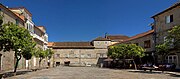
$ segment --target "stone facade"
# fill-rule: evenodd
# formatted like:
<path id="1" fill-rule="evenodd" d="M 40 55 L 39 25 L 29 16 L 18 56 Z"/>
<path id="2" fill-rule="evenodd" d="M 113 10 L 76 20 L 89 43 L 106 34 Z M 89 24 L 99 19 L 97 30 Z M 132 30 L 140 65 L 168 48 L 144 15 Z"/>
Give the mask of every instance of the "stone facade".
<path id="1" fill-rule="evenodd" d="M 153 36 L 154 32 L 154 30 L 150 30 L 150 31 L 145 32 L 134 36 L 130 38 L 123 42 L 121 43 L 134 44 L 135 44 L 142 47 L 147 51 L 144 51 L 150 54 L 152 54 L 155 50 L 154 42 L 153 38 L 154 34 Z"/>
<path id="2" fill-rule="evenodd" d="M 163 11 L 151 17 L 154 19 L 154 22 L 152 27 L 155 29 L 155 45 L 157 45 L 163 43 L 165 38 L 166 38 L 168 30 L 170 30 L 173 26 L 180 25 L 180 3 L 175 3 L 175 4 Z M 169 55 L 167 55 L 166 59 L 166 63 L 175 63 L 177 68 L 180 68 L 180 53 L 179 53 L 174 50 L 172 51 L 170 51 Z M 159 55 L 158 59 L 159 58 L 158 60 L 160 60 L 161 57 Z"/>
<path id="3" fill-rule="evenodd" d="M 15 60 L 14 55 L 14 51 L 8 51 L 6 52 L 0 51 L 0 69 L 1 71 L 5 71 L 14 69 Z M 0 5 L 0 16 L 4 17 L 3 18 L 3 24 L 10 23 L 11 22 L 18 25 L 18 26 L 23 27 L 24 25 L 24 21 L 17 16 L 7 8 L 1 4 Z M 19 64 L 23 63 L 22 62 L 21 60 Z M 22 65 L 21 68 L 23 67 Z"/>
<path id="4" fill-rule="evenodd" d="M 32 14 L 24 7 L 19 7 L 15 8 L 9 8 L 10 10 L 20 18 L 25 21 L 25 23 L 24 27 L 30 32 L 31 36 L 33 36 L 33 39 L 36 43 L 36 47 L 41 48 L 44 50 L 48 49 L 47 48 L 48 34 L 47 36 L 46 30 L 44 26 L 35 26 L 34 22 L 32 20 Z M 39 66 L 39 58 L 33 57 L 33 58 L 29 60 L 21 59 L 23 60 L 19 63 L 23 63 L 25 65 L 22 65 L 22 67 L 27 69 L 30 68 L 30 69 L 33 68 L 43 67 L 47 67 L 47 59 L 44 59 L 42 60 L 40 65 L 42 66 Z"/>
<path id="5" fill-rule="evenodd" d="M 54 66 L 63 65 L 64 65 L 65 62 L 69 61 L 71 65 L 72 64 L 77 64 L 86 66 L 90 65 L 88 66 L 94 66 L 98 65 L 103 62 L 102 58 L 107 58 L 107 54 L 108 50 L 107 48 L 111 43 L 111 41 L 105 38 L 100 37 L 98 38 L 97 38 L 91 42 L 54 42 L 50 44 L 52 45 L 49 45 L 49 48 L 52 48 L 53 52 L 54 50 L 54 55 L 52 61 Z"/>
<path id="6" fill-rule="evenodd" d="M 0 5 L 0 16 L 3 17 L 3 24 L 9 23 L 13 23 L 21 27 L 23 27 L 30 31 L 31 36 L 33 36 L 34 40 L 37 44 L 36 48 L 37 47 L 39 47 L 43 49 L 44 50 L 48 49 L 47 48 L 48 34 L 47 36 L 46 29 L 42 26 L 39 27 L 35 26 L 35 25 L 32 21 L 32 15 L 27 9 L 23 7 L 13 8 L 8 8 L 1 4 Z M 0 52 L 0 70 L 2 71 L 13 70 L 14 68 L 15 62 L 14 51 L 5 52 L 1 51 Z M 39 67 L 39 58 L 31 57 L 33 58 L 29 60 L 25 60 L 22 56 L 21 60 L 20 60 L 18 65 L 18 69 L 22 69 L 29 68 Z M 47 59 L 43 59 L 41 63 L 41 67 L 47 67 Z M 36 31 L 33 29 L 37 29 Z M 38 33 L 37 31 L 38 29 Z"/>

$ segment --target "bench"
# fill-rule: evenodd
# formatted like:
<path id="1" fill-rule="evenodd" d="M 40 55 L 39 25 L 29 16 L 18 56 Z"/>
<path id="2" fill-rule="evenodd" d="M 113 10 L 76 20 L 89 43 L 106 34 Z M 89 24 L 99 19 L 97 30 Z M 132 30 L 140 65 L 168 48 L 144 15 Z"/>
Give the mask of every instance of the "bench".
<path id="1" fill-rule="evenodd" d="M 34 68 L 30 70 L 34 71 L 37 71 L 39 69 L 36 68 Z"/>
<path id="2" fill-rule="evenodd" d="M 150 70 L 151 73 L 153 69 L 154 70 L 158 69 L 159 68 L 153 67 L 142 67 L 142 68 L 144 71 L 149 70 Z"/>

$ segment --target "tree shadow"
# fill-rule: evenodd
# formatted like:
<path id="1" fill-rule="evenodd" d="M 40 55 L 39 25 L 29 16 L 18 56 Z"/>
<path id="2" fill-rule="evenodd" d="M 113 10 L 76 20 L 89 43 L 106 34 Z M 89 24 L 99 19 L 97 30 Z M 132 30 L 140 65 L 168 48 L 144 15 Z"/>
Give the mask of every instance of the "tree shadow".
<path id="1" fill-rule="evenodd" d="M 29 72 L 33 72 L 29 70 L 27 71 L 18 71 L 15 73 L 11 71 L 12 72 L 7 72 L 3 73 L 3 77 L 2 75 L 3 78 L 13 77 L 11 76 L 21 75 L 25 74 Z"/>
<path id="2" fill-rule="evenodd" d="M 179 74 L 169 73 L 170 76 L 175 77 L 180 77 L 180 75 Z"/>
<path id="3" fill-rule="evenodd" d="M 127 72 L 139 73 L 152 74 L 168 74 L 169 76 L 176 77 L 180 77 L 180 74 L 175 74 L 178 73 L 180 72 L 173 73 L 175 72 L 170 72 L 172 73 L 168 72 L 164 71 L 165 72 L 159 71 L 151 71 L 153 72 L 147 71 L 139 70 L 135 70 L 133 71 L 129 71 Z"/>
<path id="4" fill-rule="evenodd" d="M 153 74 L 162 74 L 164 72 L 160 71 L 151 71 L 153 72 L 148 71 L 138 70 L 134 70 L 132 71 L 127 71 L 130 72 L 136 73 L 140 73 Z"/>

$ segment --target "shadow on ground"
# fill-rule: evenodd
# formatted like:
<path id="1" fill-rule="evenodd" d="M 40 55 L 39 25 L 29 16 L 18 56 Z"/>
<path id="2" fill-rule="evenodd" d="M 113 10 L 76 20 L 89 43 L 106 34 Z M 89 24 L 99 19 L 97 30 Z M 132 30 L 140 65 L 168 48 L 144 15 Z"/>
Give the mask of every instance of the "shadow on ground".
<path id="1" fill-rule="evenodd" d="M 175 77 L 180 77 L 180 75 L 179 74 L 169 73 L 170 76 Z"/>
<path id="2" fill-rule="evenodd" d="M 16 74 L 12 72 L 9 72 L 3 73 L 3 78 L 6 78 L 11 77 L 17 75 L 21 75 L 25 74 L 29 72 L 32 72 L 30 71 L 17 71 Z"/>
<path id="3" fill-rule="evenodd" d="M 147 71 L 129 71 L 127 72 L 140 73 L 153 74 L 168 74 L 173 77 L 180 77 L 180 74 L 173 73 L 169 73 L 165 71 L 166 72 L 158 71 L 151 71 L 153 72 Z"/>
<path id="4" fill-rule="evenodd" d="M 147 71 L 127 71 L 130 72 L 136 73 L 140 73 L 153 74 L 162 74 L 164 72 L 157 72 L 151 71 L 153 72 Z"/>

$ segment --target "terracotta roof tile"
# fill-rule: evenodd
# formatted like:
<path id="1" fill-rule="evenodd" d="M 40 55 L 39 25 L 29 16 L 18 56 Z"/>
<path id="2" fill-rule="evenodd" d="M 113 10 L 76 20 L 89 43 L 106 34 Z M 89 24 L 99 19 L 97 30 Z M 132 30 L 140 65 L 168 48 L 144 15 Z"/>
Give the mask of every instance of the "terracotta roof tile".
<path id="1" fill-rule="evenodd" d="M 129 38 L 130 39 L 125 40 L 125 42 L 128 41 L 132 40 L 143 37 L 150 34 L 154 33 L 154 30 L 149 30 L 149 31 L 138 34 Z"/>
<path id="2" fill-rule="evenodd" d="M 107 35 L 107 39 L 109 39 L 113 41 L 123 41 L 129 38 L 128 36 L 122 35 Z"/>
<path id="3" fill-rule="evenodd" d="M 146 36 L 150 34 L 154 33 L 154 30 L 149 30 L 149 31 L 141 33 L 131 37 L 128 39 L 122 42 L 111 45 L 110 46 L 116 45 L 119 44 L 133 40 L 139 38 Z"/>
<path id="4" fill-rule="evenodd" d="M 92 46 L 90 42 L 54 42 L 54 46 Z"/>
<path id="5" fill-rule="evenodd" d="M 66 49 L 71 48 L 94 48 L 94 46 L 90 43 L 92 42 L 52 42 L 54 43 L 51 42 L 47 44 L 50 46 L 48 47 L 58 48 L 62 48 Z"/>
<path id="6" fill-rule="evenodd" d="M 108 39 L 101 37 L 98 37 L 92 41 L 110 41 L 110 39 Z"/>
<path id="7" fill-rule="evenodd" d="M 24 21 L 25 21 L 25 17 L 18 14 L 18 13 L 12 12 L 15 14 Z"/>
<path id="8" fill-rule="evenodd" d="M 28 15 L 32 17 L 32 14 L 29 12 L 31 11 L 29 11 L 24 7 L 12 7 L 14 8 L 10 8 L 8 9 L 13 10 L 24 9 L 26 13 L 30 14 Z"/>
<path id="9" fill-rule="evenodd" d="M 54 42 L 48 42 L 48 45 L 46 46 L 50 47 L 53 46 Z"/>
<path id="10" fill-rule="evenodd" d="M 0 3 L 0 8 L 2 8 L 10 13 L 16 17 L 21 21 L 24 23 L 24 20 L 22 19 L 10 10 L 8 9 L 10 8 L 6 8 L 3 4 Z"/>

